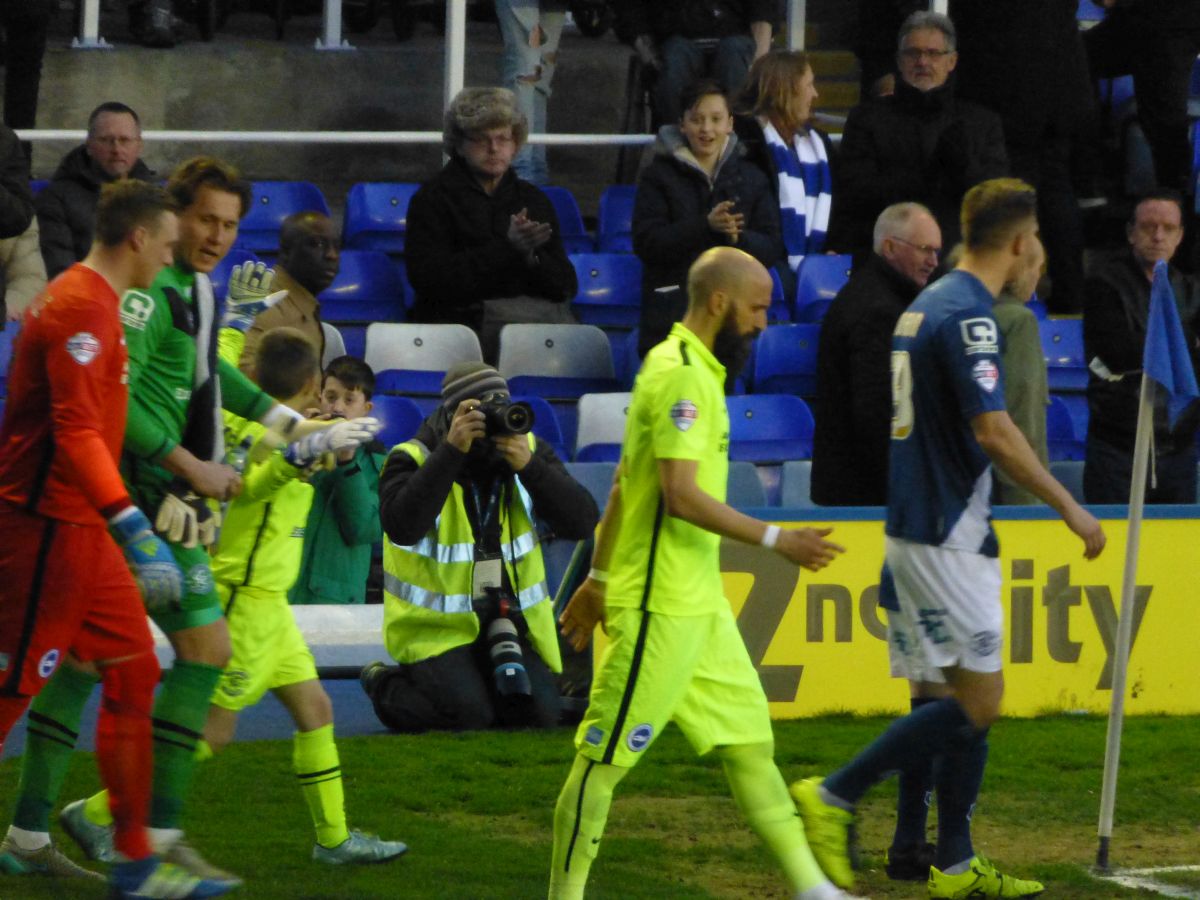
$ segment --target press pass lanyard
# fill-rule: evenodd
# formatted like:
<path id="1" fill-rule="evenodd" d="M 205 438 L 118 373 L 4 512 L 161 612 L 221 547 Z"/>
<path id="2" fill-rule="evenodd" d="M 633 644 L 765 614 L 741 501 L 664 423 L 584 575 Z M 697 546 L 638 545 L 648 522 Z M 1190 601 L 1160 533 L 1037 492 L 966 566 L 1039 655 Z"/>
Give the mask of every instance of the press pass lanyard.
<path id="1" fill-rule="evenodd" d="M 501 488 L 501 483 L 494 484 L 485 511 L 477 484 L 471 483 L 471 493 L 477 524 L 479 530 L 475 540 L 477 556 L 487 555 L 485 548 L 486 536 L 488 528 L 497 513 Z"/>
<path id="2" fill-rule="evenodd" d="M 500 591 L 503 586 L 503 566 L 501 553 L 491 553 L 486 550 L 487 530 L 497 512 L 500 490 L 500 484 L 493 485 L 488 505 L 484 511 L 478 487 L 472 482 L 471 494 L 478 525 L 478 533 L 475 537 L 475 558 L 472 576 L 473 598 L 480 598 L 489 595 L 491 591 Z"/>

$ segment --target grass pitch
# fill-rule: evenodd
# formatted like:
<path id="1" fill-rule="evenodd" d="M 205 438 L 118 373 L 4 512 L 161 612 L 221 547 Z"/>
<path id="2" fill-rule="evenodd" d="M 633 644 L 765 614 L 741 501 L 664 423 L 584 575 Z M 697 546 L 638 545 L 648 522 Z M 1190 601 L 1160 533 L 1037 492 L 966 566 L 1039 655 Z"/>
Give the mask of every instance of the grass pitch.
<path id="1" fill-rule="evenodd" d="M 391 898 L 532 898 L 545 896 L 554 801 L 572 759 L 571 731 L 354 738 L 339 740 L 351 825 L 410 843 L 410 854 L 395 863 L 366 868 L 331 869 L 309 860 L 313 832 L 291 769 L 290 742 L 238 743 L 199 770 L 186 825 L 193 843 L 213 861 L 244 876 L 248 884 L 233 896 L 295 900 Z M 681 734 L 670 728 L 620 786 L 589 886 L 591 898 L 784 898 L 787 893 L 769 857 L 740 819 L 716 762 L 696 759 Z M 1087 871 L 1095 853 L 1105 728 L 1102 717 L 1056 717 L 1002 722 L 992 732 L 990 762 L 975 820 L 976 848 L 1008 871 L 1046 881 L 1052 898 L 1117 898 L 1154 896 L 1094 880 Z M 1113 844 L 1113 862 L 1125 868 L 1200 864 L 1200 777 L 1197 773 L 1200 718 L 1127 718 Z M 776 723 L 777 760 L 788 780 L 834 769 L 885 727 L 887 719 L 832 717 Z M 873 897 L 924 898 L 924 885 L 889 882 L 881 870 L 891 834 L 894 782 L 873 790 L 860 809 L 860 840 L 865 867 L 856 891 Z M 0 876 L 0 898 L 103 898 L 104 887 Z M 80 754 L 63 795 L 64 802 L 82 796 L 97 783 L 93 757 Z M 17 761 L 0 765 L 0 795 L 9 806 L 16 787 Z M 1161 879 L 1177 887 L 1196 883 L 1190 873 Z M 68 838 L 56 831 L 61 847 L 78 859 Z"/>

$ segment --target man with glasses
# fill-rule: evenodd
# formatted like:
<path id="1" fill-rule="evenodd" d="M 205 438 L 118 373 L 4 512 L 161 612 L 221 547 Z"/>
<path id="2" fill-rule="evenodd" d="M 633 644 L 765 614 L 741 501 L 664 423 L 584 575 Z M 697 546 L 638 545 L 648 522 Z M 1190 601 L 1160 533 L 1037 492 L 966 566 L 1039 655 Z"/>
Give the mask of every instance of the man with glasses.
<path id="1" fill-rule="evenodd" d="M 865 102 L 851 111 L 845 128 L 837 166 L 833 194 L 837 199 L 830 228 L 829 246 L 855 254 L 856 264 L 868 255 L 872 246 L 872 226 L 886 206 L 905 201 L 916 201 L 928 207 L 936 219 L 947 247 L 959 239 L 958 213 L 964 193 L 977 183 L 1009 173 L 1000 118 L 983 107 L 957 99 L 951 77 L 957 63 L 955 27 L 948 16 L 923 11 L 911 14 L 900 28 L 897 60 L 899 75 L 893 95 Z"/>
<path id="2" fill-rule="evenodd" d="M 873 253 L 856 271 L 835 298 L 823 322 L 818 351 L 816 417 L 811 485 L 813 499 L 819 504 L 837 506 L 882 506 L 887 500 L 888 450 L 892 412 L 890 351 L 893 329 L 902 312 L 928 283 L 938 264 L 942 241 L 940 228 L 927 207 L 908 201 L 887 207 L 879 216 L 874 227 Z"/>
<path id="3" fill-rule="evenodd" d="M 1132 462 L 1144 345 L 1154 267 L 1158 261 L 1171 262 L 1184 237 L 1181 196 L 1173 190 L 1160 188 L 1141 196 L 1126 227 L 1130 251 L 1102 268 L 1086 282 L 1084 317 L 1085 356 L 1090 366 L 1088 392 L 1089 418 L 1083 491 L 1089 503 L 1128 503 L 1132 476 Z M 1194 404 L 1170 427 L 1165 401 L 1161 391 L 1154 414 L 1153 475 L 1146 492 L 1147 503 L 1195 503 L 1197 483 L 1197 453 L 1195 436 L 1200 419 L 1200 405 Z M 1171 266 L 1170 281 L 1194 368 L 1200 372 L 1200 283 Z"/>
<path id="4" fill-rule="evenodd" d="M 155 175 L 140 158 L 142 147 L 140 121 L 136 111 L 123 103 L 111 101 L 99 104 L 88 118 L 88 136 L 85 143 L 71 150 L 62 160 L 50 184 L 36 198 L 35 205 L 40 231 L 40 244 L 48 278 L 53 278 L 86 255 L 92 243 L 96 207 L 103 185 L 124 178 L 151 181 Z"/>

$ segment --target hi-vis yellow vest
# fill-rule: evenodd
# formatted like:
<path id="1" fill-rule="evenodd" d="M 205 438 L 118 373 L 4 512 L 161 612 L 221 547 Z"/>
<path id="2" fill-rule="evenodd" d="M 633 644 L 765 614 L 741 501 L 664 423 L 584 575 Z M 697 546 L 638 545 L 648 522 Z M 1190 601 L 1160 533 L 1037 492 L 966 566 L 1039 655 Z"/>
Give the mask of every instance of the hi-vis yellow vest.
<path id="1" fill-rule="evenodd" d="M 472 606 L 475 541 L 465 505 L 463 487 L 455 482 L 432 529 L 418 543 L 404 547 L 384 538 L 384 641 L 390 655 L 399 663 L 415 663 L 476 640 L 481 626 Z M 562 669 L 553 609 L 553 599 L 546 584 L 544 564 L 533 519 L 532 500 L 518 479 L 513 480 L 517 496 L 506 495 L 499 507 L 502 561 L 529 629 L 528 638 L 542 660 L 556 673 Z M 428 453 L 424 446 L 412 440 L 393 448 L 407 453 L 422 466 Z M 531 450 L 535 447 L 535 437 L 529 434 Z"/>

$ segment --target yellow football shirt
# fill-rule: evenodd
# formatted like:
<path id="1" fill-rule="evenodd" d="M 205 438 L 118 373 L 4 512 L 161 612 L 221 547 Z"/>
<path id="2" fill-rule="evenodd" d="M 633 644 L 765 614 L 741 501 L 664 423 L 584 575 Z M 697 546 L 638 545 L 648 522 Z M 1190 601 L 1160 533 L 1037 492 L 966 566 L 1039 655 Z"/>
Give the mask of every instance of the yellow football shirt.
<path id="1" fill-rule="evenodd" d="M 610 563 L 606 601 L 609 606 L 638 608 L 671 615 L 699 615 L 712 613 L 725 603 L 719 565 L 720 537 L 665 513 L 657 461 L 667 459 L 696 460 L 698 487 L 724 503 L 728 468 L 729 421 L 724 396 L 725 369 L 698 337 L 678 322 L 665 340 L 648 353 L 634 386 L 622 451 L 621 476 L 622 517 L 618 539 Z"/>

